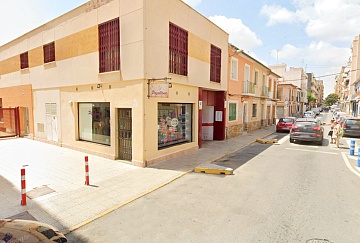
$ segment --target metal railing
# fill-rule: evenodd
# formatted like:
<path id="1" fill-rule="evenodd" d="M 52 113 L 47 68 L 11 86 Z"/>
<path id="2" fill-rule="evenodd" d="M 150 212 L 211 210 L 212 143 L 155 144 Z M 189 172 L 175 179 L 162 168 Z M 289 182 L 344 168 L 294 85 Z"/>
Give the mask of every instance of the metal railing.
<path id="1" fill-rule="evenodd" d="M 262 86 L 261 92 L 261 96 L 264 96 L 269 97 L 269 87 L 265 86 Z"/>
<path id="2" fill-rule="evenodd" d="M 255 87 L 254 83 L 253 83 L 249 81 L 244 81 L 244 86 L 243 93 L 255 94 Z"/>

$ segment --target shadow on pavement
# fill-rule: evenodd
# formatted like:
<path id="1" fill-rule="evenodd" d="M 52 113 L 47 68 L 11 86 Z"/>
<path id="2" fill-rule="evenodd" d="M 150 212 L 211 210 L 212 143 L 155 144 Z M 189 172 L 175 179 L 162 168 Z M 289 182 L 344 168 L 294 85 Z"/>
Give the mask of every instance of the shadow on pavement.
<path id="1" fill-rule="evenodd" d="M 233 168 L 231 169 L 235 170 L 249 161 L 267 149 L 272 146 L 277 146 L 273 144 L 263 144 L 255 142 L 241 149 L 223 157 L 213 162 L 213 164 Z M 287 133 L 275 133 L 276 137 L 271 139 L 275 139 L 279 140 L 287 135 Z M 263 139 L 266 140 L 266 138 Z"/>

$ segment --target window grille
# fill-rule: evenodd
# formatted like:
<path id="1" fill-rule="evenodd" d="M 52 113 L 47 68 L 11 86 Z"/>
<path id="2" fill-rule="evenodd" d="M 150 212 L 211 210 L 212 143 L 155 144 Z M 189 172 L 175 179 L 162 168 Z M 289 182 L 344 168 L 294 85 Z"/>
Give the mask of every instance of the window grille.
<path id="1" fill-rule="evenodd" d="M 220 83 L 221 79 L 221 49 L 213 45 L 211 45 L 211 56 L 210 77 L 210 81 L 216 82 Z"/>
<path id="2" fill-rule="evenodd" d="M 44 62 L 45 63 L 47 63 L 55 61 L 55 43 L 53 42 L 50 43 L 43 46 Z"/>
<path id="3" fill-rule="evenodd" d="M 169 72 L 172 73 L 187 76 L 188 70 L 188 32 L 181 28 L 171 23 L 169 25 Z"/>
<path id="4" fill-rule="evenodd" d="M 27 52 L 20 54 L 20 57 L 21 69 L 24 69 L 29 67 L 28 58 L 28 52 Z"/>
<path id="5" fill-rule="evenodd" d="M 100 73 L 120 70 L 120 33 L 119 18 L 114 19 L 99 25 L 98 27 L 99 37 L 99 71 Z"/>

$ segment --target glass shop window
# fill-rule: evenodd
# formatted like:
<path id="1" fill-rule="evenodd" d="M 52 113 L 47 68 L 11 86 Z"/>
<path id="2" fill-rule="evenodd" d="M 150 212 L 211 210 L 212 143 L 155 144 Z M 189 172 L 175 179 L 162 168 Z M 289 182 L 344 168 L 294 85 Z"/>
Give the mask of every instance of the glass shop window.
<path id="1" fill-rule="evenodd" d="M 192 142 L 192 104 L 163 103 L 159 103 L 158 106 L 158 149 L 186 142 Z"/>
<path id="2" fill-rule="evenodd" d="M 101 144 L 110 145 L 110 102 L 99 102 L 95 103 L 79 103 L 78 111 L 79 121 L 79 136 L 80 140 L 83 140 Z"/>

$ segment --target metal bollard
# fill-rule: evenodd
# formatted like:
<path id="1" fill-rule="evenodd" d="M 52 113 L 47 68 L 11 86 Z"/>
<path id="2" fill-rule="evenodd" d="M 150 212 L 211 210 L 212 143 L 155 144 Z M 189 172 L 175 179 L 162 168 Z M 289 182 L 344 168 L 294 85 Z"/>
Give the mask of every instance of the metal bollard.
<path id="1" fill-rule="evenodd" d="M 354 155 L 355 151 L 355 140 L 351 140 L 350 147 L 350 155 Z"/>
<path id="2" fill-rule="evenodd" d="M 22 196 L 21 205 L 26 205 L 26 186 L 25 173 L 25 169 L 21 169 L 21 194 Z"/>
<path id="3" fill-rule="evenodd" d="M 88 160 L 88 156 L 85 156 L 85 185 L 89 185 L 89 171 Z"/>
<path id="4" fill-rule="evenodd" d="M 358 161 L 357 162 L 359 168 L 360 166 L 360 148 L 358 148 Z"/>

